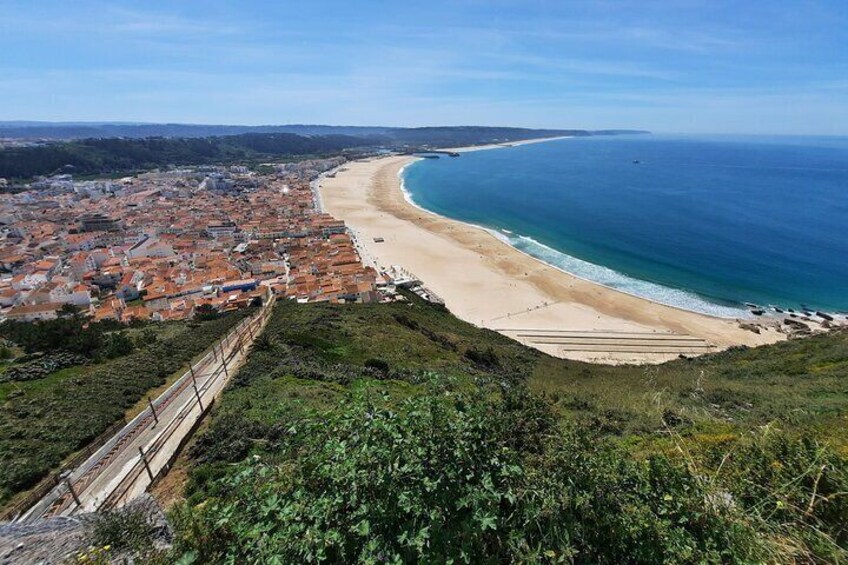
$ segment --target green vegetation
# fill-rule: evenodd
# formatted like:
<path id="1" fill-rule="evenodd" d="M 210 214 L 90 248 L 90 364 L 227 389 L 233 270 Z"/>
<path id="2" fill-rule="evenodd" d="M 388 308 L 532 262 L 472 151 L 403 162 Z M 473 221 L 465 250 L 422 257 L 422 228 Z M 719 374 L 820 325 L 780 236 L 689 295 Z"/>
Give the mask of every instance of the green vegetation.
<path id="1" fill-rule="evenodd" d="M 203 165 L 269 159 L 279 156 L 301 156 L 335 154 L 347 149 L 372 144 L 370 140 L 338 135 L 307 137 L 284 133 L 276 134 L 245 134 L 239 136 L 181 139 L 156 138 L 136 139 L 108 138 L 73 141 L 26 147 L 0 149 L 0 177 L 26 179 L 38 175 L 48 175 L 62 172 L 80 175 L 100 175 L 121 172 L 131 172 L 175 165 Z"/>
<path id="2" fill-rule="evenodd" d="M 781 556 L 780 544 L 793 543 L 799 557 L 811 551 L 822 557 L 838 557 L 842 553 L 833 541 L 844 535 L 845 503 L 838 497 L 848 485 L 848 468 L 827 450 L 797 450 L 793 466 L 774 472 L 773 459 L 784 454 L 785 440 L 759 437 L 747 444 L 752 456 L 729 466 L 718 480 L 701 476 L 699 466 L 660 453 L 637 461 L 623 448 L 584 429 L 565 426 L 558 430 L 547 404 L 517 391 L 491 399 L 480 393 L 457 392 L 443 383 L 427 387 L 393 409 L 385 406 L 389 400 L 371 391 L 357 393 L 334 409 L 304 414 L 276 439 L 274 452 L 267 459 L 251 459 L 217 481 L 208 504 L 175 511 L 179 550 L 193 552 L 198 562 L 379 562 L 578 561 L 620 563 L 767 561 Z M 807 514 L 808 497 L 818 476 L 816 462 L 828 465 L 826 486 L 819 481 L 817 507 Z M 765 475 L 772 479 L 748 500 L 748 487 Z M 741 486 L 740 492 L 725 490 L 725 475 Z"/>
<path id="3" fill-rule="evenodd" d="M 87 538 L 91 545 L 98 547 L 108 546 L 112 550 L 127 550 L 142 552 L 152 544 L 155 533 L 155 526 L 151 521 L 147 511 L 144 507 L 130 507 L 116 510 L 109 510 L 95 515 L 89 526 L 89 532 Z"/>
<path id="4" fill-rule="evenodd" d="M 91 131 L 89 139 L 51 143 L 26 147 L 0 148 L 0 178 L 21 179 L 64 172 L 82 177 L 90 175 L 110 175 L 177 165 L 214 165 L 237 162 L 258 164 L 264 161 L 337 154 L 347 150 L 359 150 L 381 146 L 404 148 L 410 146 L 458 146 L 565 135 L 590 135 L 584 130 L 539 130 L 520 128 L 476 127 L 376 128 L 340 128 L 313 126 L 307 130 L 296 129 L 304 134 L 286 132 L 259 132 L 193 138 L 192 132 L 179 127 L 159 129 L 155 127 L 141 130 L 146 135 L 170 135 L 174 137 L 146 137 L 139 139 L 108 137 L 122 135 L 113 130 Z M 33 128 L 31 133 L 17 132 L 12 135 L 38 135 L 39 128 Z M 42 130 L 43 135 L 50 135 L 49 130 Z M 83 132 L 69 133 L 75 137 Z M 65 137 L 56 130 L 57 137 Z"/>
<path id="5" fill-rule="evenodd" d="M 14 494 L 29 488 L 59 465 L 66 456 L 82 448 L 120 418 L 150 390 L 165 383 L 168 377 L 185 366 L 188 361 L 201 352 L 250 312 L 242 311 L 209 321 L 151 325 L 147 328 L 127 330 L 128 335 L 121 337 L 138 345 L 137 351 L 96 364 L 68 367 L 37 379 L 0 383 L 0 461 L 0 503 L 6 503 Z"/>
<path id="6" fill-rule="evenodd" d="M 93 322 L 73 311 L 54 320 L 30 322 L 7 321 L 0 326 L 0 337 L 18 345 L 28 354 L 39 353 L 53 353 L 60 351 L 83 355 L 93 360 L 118 357 L 130 353 L 134 347 L 123 332 L 128 327 L 120 322 L 108 320 Z M 133 323 L 134 328 L 140 327 L 143 323 Z"/>
<path id="7" fill-rule="evenodd" d="M 189 450 L 192 466 L 185 501 L 171 512 L 176 533 L 175 556 L 187 562 L 642 562 L 839 562 L 848 559 L 848 469 L 845 420 L 848 413 L 848 333 L 834 333 L 757 349 L 741 349 L 692 360 L 682 359 L 655 367 L 607 367 L 554 359 L 494 333 L 465 324 L 444 310 L 413 299 L 408 303 L 351 306 L 278 304 L 263 337 L 228 388 L 209 426 Z"/>

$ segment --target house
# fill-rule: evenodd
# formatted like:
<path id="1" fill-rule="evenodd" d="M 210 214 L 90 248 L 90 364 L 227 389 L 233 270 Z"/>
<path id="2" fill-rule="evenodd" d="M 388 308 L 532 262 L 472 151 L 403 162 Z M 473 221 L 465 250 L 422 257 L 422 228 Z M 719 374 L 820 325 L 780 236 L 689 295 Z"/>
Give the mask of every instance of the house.
<path id="1" fill-rule="evenodd" d="M 144 278 L 144 274 L 140 271 L 134 271 L 130 270 L 125 272 L 116 288 L 115 295 L 125 301 L 131 301 L 140 297 L 139 284 Z"/>
<path id="2" fill-rule="evenodd" d="M 6 315 L 9 320 L 28 322 L 42 320 L 52 320 L 58 318 L 58 311 L 62 308 L 63 304 L 55 303 L 44 303 L 46 304 L 26 305 L 16 306 L 10 309 Z"/>
<path id="3" fill-rule="evenodd" d="M 19 292 L 10 287 L 6 288 L 0 292 L 0 306 L 5 307 L 12 306 L 19 302 L 21 297 Z"/>
<path id="4" fill-rule="evenodd" d="M 12 279 L 12 288 L 19 291 L 24 290 L 31 290 L 41 286 L 48 282 L 48 276 L 44 271 L 34 273 L 18 275 Z"/>
<path id="5" fill-rule="evenodd" d="M 235 234 L 237 227 L 235 223 L 231 221 L 221 221 L 219 222 L 215 222 L 208 224 L 205 231 L 211 237 L 217 239 L 222 237 L 231 236 Z"/>
<path id="6" fill-rule="evenodd" d="M 131 247 L 127 252 L 127 257 L 131 259 L 147 257 L 152 257 L 159 258 L 170 257 L 176 255 L 173 248 L 169 245 L 156 238 L 147 236 Z"/>
<path id="7" fill-rule="evenodd" d="M 222 283 L 221 288 L 224 293 L 235 291 L 248 291 L 256 289 L 258 285 L 257 281 L 253 279 L 246 279 L 244 280 L 235 280 Z"/>

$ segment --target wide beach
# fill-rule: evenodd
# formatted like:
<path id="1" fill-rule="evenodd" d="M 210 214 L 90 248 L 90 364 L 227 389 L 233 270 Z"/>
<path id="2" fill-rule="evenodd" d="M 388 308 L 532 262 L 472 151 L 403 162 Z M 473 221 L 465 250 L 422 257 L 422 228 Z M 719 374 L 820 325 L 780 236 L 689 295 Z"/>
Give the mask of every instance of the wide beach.
<path id="1" fill-rule="evenodd" d="M 380 267 L 401 266 L 422 280 L 427 288 L 439 295 L 455 315 L 474 324 L 498 331 L 555 356 L 598 362 L 660 362 L 674 357 L 724 349 L 733 345 L 759 345 L 780 340 L 786 336 L 763 323 L 756 333 L 736 320 L 720 319 L 658 304 L 583 280 L 521 253 L 483 229 L 435 215 L 409 204 L 402 191 L 399 173 L 415 157 L 393 156 L 349 163 L 332 178 L 321 179 L 320 194 L 326 211 L 346 222 L 356 236 L 364 259 Z"/>

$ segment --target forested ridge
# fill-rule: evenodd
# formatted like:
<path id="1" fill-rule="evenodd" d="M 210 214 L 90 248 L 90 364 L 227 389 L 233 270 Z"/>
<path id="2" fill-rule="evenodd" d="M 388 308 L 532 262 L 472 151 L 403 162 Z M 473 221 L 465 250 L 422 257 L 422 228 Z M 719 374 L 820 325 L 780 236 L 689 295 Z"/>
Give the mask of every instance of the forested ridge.
<path id="1" fill-rule="evenodd" d="M 235 135 L 203 137 L 153 137 L 139 138 L 105 137 L 49 142 L 38 145 L 0 148 L 0 178 L 26 180 L 35 176 L 62 173 L 89 175 L 127 173 L 171 166 L 223 164 L 336 154 L 346 151 L 362 151 L 379 148 L 401 149 L 406 147 L 433 146 L 444 147 L 479 144 L 566 135 L 591 135 L 584 130 L 548 130 L 465 126 L 461 127 L 392 128 L 362 128 L 363 134 L 354 135 L 335 133 L 312 134 L 252 132 Z M 304 131 L 334 131 L 315 126 Z M 350 128 L 338 128 L 346 132 L 358 130 Z"/>

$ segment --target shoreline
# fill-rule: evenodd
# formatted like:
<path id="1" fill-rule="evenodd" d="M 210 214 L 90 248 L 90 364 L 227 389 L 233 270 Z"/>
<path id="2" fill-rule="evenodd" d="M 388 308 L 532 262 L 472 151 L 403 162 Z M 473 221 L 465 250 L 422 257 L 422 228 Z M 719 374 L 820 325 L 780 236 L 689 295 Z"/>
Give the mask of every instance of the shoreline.
<path id="1" fill-rule="evenodd" d="M 409 201 L 402 187 L 401 170 L 417 159 L 409 156 L 393 156 L 346 164 L 349 170 L 333 179 L 326 179 L 319 189 L 327 211 L 346 222 L 358 235 L 357 239 L 374 262 L 385 267 L 401 265 L 412 272 L 445 301 L 448 308 L 459 317 L 476 325 L 491 328 L 552 355 L 588 361 L 612 363 L 665 361 L 681 354 L 695 354 L 723 349 L 733 345 L 758 345 L 786 338 L 784 334 L 769 326 L 768 320 L 734 320 L 701 314 L 658 303 L 581 278 L 509 245 L 486 228 L 452 220 L 430 212 Z M 374 237 L 384 237 L 384 243 L 370 243 Z"/>
<path id="2" fill-rule="evenodd" d="M 605 284 L 580 275 L 553 264 L 545 262 L 544 260 L 516 247 L 509 242 L 508 237 L 495 228 L 491 228 L 470 222 L 453 219 L 425 208 L 414 201 L 411 193 L 407 190 L 403 177 L 404 169 L 423 158 L 415 157 L 400 168 L 397 174 L 400 187 L 406 201 L 413 207 L 425 213 L 433 215 L 448 221 L 455 221 L 480 230 L 484 231 L 497 240 L 525 256 L 544 265 L 555 269 L 567 275 L 609 290 L 645 300 L 651 303 L 673 308 L 682 312 L 691 313 L 724 320 L 734 320 L 748 322 L 757 320 L 750 311 L 743 308 L 738 308 L 738 315 L 730 316 L 721 316 L 689 309 L 657 300 Z M 538 245 L 548 247 L 527 236 L 523 235 Z M 668 288 L 682 292 L 691 292 L 686 290 L 669 287 Z M 768 320 L 772 316 L 766 315 L 759 319 Z M 590 264 L 589 262 L 569 256 L 573 259 Z M 610 269 L 601 265 L 591 264 L 597 267 Z M 702 300 L 707 300 L 698 296 Z"/>
<path id="3" fill-rule="evenodd" d="M 565 139 L 570 139 L 576 136 L 564 135 L 566 136 L 557 136 L 524 140 L 509 141 L 501 143 L 459 147 L 441 149 L 444 151 L 450 151 L 458 153 L 464 153 L 485 150 L 514 147 Z"/>

